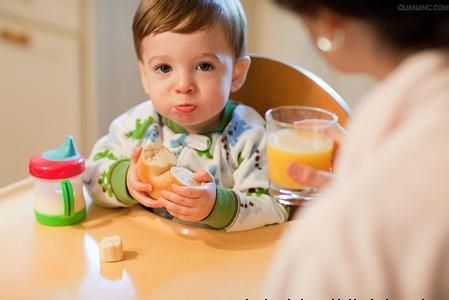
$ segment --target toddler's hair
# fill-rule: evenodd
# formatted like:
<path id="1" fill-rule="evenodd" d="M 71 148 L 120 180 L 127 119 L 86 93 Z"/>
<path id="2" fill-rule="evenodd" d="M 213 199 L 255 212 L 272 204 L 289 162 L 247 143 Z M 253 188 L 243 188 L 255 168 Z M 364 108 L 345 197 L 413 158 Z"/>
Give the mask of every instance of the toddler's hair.
<path id="1" fill-rule="evenodd" d="M 227 40 L 234 52 L 236 58 L 239 58 L 245 54 L 246 50 L 246 29 L 247 31 L 246 18 L 242 6 L 239 0 L 142 0 L 135 14 L 133 24 L 133 31 L 134 43 L 137 56 L 141 61 L 141 43 L 144 38 L 149 35 L 170 31 L 178 33 L 189 33 L 210 28 L 217 24 L 221 25 L 224 29 Z"/>

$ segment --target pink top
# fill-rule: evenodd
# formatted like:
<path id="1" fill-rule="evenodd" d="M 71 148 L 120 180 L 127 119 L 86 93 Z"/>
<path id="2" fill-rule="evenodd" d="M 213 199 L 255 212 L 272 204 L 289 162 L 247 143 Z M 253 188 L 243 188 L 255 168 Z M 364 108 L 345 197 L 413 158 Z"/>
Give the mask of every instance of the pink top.
<path id="1" fill-rule="evenodd" d="M 349 138 L 343 148 L 337 167 L 337 177 L 320 200 L 298 214 L 299 222 L 286 234 L 267 281 L 268 289 L 261 295 L 270 299 L 414 299 L 449 299 L 449 54 L 440 52 L 423 52 L 409 58 L 367 96 L 355 113 L 348 130 Z"/>

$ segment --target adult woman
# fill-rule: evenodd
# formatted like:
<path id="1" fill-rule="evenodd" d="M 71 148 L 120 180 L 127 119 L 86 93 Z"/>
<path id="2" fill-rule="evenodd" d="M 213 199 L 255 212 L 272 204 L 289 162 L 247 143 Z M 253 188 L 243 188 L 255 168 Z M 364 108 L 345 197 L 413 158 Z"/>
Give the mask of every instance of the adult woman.
<path id="1" fill-rule="evenodd" d="M 379 79 L 379 83 L 355 111 L 336 168 L 336 175 L 321 198 L 300 212 L 300 221 L 286 235 L 269 276 L 264 297 L 278 299 L 449 299 L 449 206 L 449 6 L 392 4 L 396 1 L 369 0 L 365 1 L 349 0 L 276 0 L 294 11 L 301 18 L 327 60 L 342 71 L 367 73 Z M 295 167 L 292 175 L 299 180 L 301 167 Z"/>

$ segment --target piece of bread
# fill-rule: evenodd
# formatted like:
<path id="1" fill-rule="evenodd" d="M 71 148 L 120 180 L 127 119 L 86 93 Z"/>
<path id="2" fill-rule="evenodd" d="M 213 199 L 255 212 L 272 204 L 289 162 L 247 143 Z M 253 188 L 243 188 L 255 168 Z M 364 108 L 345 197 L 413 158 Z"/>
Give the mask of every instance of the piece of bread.
<path id="1" fill-rule="evenodd" d="M 100 241 L 99 246 L 101 260 L 105 261 L 106 262 L 112 262 L 121 261 L 123 258 L 123 247 L 121 238 L 117 235 L 113 235 L 115 236 L 109 236 L 105 237 Z"/>
<path id="2" fill-rule="evenodd" d="M 166 147 L 159 143 L 151 144 L 144 147 L 142 150 L 138 160 L 137 171 L 137 175 L 141 181 L 145 182 L 149 182 L 151 177 L 158 176 L 169 170 L 172 167 L 176 165 L 176 158 L 174 154 Z"/>
<path id="3" fill-rule="evenodd" d="M 151 144 L 143 148 L 137 163 L 137 177 L 143 182 L 151 184 L 154 190 L 149 194 L 152 198 L 157 199 L 161 196 L 161 190 L 171 190 L 172 184 L 183 185 L 201 185 L 192 178 L 193 173 L 188 169 L 181 167 L 175 167 L 176 163 L 176 157 L 171 151 L 161 144 Z"/>

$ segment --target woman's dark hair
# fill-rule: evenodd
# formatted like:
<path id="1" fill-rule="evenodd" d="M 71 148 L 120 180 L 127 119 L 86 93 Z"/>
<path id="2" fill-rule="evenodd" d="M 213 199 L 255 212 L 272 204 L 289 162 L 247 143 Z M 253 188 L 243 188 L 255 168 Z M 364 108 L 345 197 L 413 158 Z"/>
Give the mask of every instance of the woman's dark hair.
<path id="1" fill-rule="evenodd" d="M 449 4 L 440 4 L 436 1 L 431 4 L 425 4 L 427 1 L 412 1 L 376 0 L 275 0 L 273 1 L 301 15 L 313 17 L 320 9 L 327 9 L 344 16 L 355 18 L 362 20 L 373 27 L 383 40 L 387 42 L 395 48 L 407 50 L 419 50 L 433 48 L 444 48 L 449 49 Z"/>

